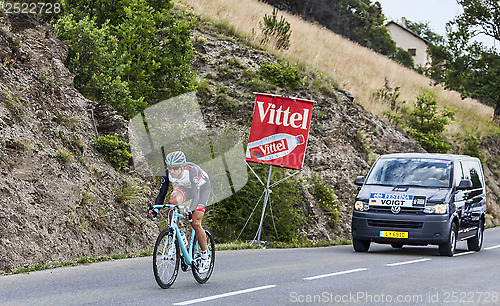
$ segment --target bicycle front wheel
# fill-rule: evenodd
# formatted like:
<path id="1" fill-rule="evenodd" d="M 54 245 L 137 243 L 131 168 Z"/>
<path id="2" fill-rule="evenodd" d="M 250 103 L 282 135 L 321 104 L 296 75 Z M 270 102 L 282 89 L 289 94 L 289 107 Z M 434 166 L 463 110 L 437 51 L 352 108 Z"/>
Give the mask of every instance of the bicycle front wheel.
<path id="1" fill-rule="evenodd" d="M 192 255 L 193 260 L 192 267 L 192 271 L 193 275 L 197 282 L 202 283 L 200 284 L 207 282 L 211 275 L 213 271 L 215 260 L 215 244 L 213 236 L 207 228 L 202 228 L 205 230 L 205 234 L 207 238 L 207 251 L 209 255 L 210 263 L 208 270 L 206 272 L 202 273 L 199 272 L 199 268 L 201 264 L 201 249 L 198 242 L 196 235 L 193 243 L 195 243 L 193 248 Z"/>
<path id="2" fill-rule="evenodd" d="M 180 257 L 178 241 L 174 237 L 174 233 L 173 229 L 169 228 L 161 232 L 156 241 L 153 256 L 153 270 L 156 281 L 161 288 L 166 289 L 170 287 L 174 282 L 177 276 L 179 268 Z"/>

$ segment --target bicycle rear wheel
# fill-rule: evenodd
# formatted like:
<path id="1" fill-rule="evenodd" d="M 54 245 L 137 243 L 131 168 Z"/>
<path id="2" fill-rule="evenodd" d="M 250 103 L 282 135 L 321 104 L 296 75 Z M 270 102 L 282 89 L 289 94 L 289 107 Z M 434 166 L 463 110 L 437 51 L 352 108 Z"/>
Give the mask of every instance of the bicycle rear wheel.
<path id="1" fill-rule="evenodd" d="M 169 228 L 161 232 L 156 241 L 153 256 L 153 270 L 156 281 L 161 288 L 166 289 L 170 287 L 174 282 L 177 276 L 179 268 L 180 257 L 178 241 L 174 237 L 174 233 L 173 229 Z"/>
<path id="2" fill-rule="evenodd" d="M 215 260 L 215 244 L 213 236 L 207 228 L 204 228 L 207 239 L 207 251 L 209 255 L 210 259 L 210 265 L 208 270 L 204 273 L 199 273 L 198 268 L 201 263 L 201 249 L 197 240 L 197 237 L 195 236 L 194 244 L 192 254 L 193 261 L 192 266 L 192 271 L 193 275 L 197 282 L 202 283 L 200 284 L 207 282 L 211 275 L 213 271 Z"/>

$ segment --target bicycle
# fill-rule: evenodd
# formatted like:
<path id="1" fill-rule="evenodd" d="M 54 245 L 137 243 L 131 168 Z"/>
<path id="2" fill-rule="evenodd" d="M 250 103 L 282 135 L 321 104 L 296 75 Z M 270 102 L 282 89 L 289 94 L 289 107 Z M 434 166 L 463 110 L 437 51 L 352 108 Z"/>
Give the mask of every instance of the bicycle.
<path id="1" fill-rule="evenodd" d="M 188 206 L 179 206 L 171 204 L 165 204 L 163 205 L 154 205 L 149 207 L 157 213 L 161 209 L 169 207 L 171 216 L 170 227 L 162 231 L 159 235 L 156 241 L 153 254 L 153 270 L 156 281 L 161 288 L 166 289 L 170 287 L 176 279 L 180 265 L 183 272 L 191 271 L 196 281 L 201 284 L 207 282 L 213 271 L 215 259 L 215 245 L 213 236 L 207 228 L 203 227 L 207 238 L 207 250 L 210 260 L 210 265 L 208 270 L 204 273 L 199 273 L 199 267 L 201 263 L 201 249 L 197 240 L 195 230 L 192 230 L 190 242 L 185 246 L 179 229 L 177 225 L 178 218 L 186 218 L 186 214 L 180 214 L 179 209 L 187 210 Z"/>

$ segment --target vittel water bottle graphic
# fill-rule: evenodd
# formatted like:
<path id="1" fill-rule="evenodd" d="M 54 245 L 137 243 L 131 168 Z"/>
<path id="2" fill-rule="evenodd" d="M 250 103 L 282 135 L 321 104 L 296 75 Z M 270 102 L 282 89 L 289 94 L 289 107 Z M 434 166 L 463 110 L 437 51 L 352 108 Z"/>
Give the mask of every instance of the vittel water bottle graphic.
<path id="1" fill-rule="evenodd" d="M 186 248 L 188 247 L 188 243 L 187 238 L 184 231 L 181 231 L 181 236 L 183 244 L 187 247 Z"/>
<path id="2" fill-rule="evenodd" d="M 280 134 L 275 134 L 253 142 L 249 143 L 247 147 L 246 156 L 248 158 L 255 158 L 261 160 L 270 160 L 285 156 L 291 152 L 299 145 L 304 144 L 304 136 L 300 135 L 296 136 L 282 133 Z"/>

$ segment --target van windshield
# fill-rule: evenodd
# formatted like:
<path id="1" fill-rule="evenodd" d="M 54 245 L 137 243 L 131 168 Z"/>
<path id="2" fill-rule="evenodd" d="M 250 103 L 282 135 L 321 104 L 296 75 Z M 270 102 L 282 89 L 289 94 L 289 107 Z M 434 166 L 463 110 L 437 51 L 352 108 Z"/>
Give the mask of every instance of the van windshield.
<path id="1" fill-rule="evenodd" d="M 382 158 L 377 161 L 367 179 L 365 184 L 379 185 L 402 186 L 433 187 L 450 187 L 451 177 L 451 169 L 452 165 L 451 161 L 446 160 L 432 159 L 424 158 L 426 159 L 392 158 Z"/>

